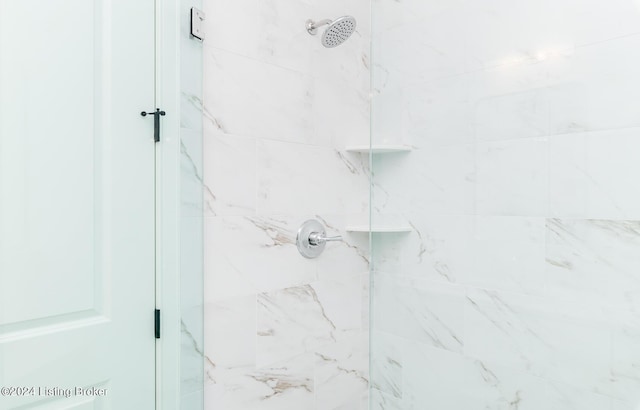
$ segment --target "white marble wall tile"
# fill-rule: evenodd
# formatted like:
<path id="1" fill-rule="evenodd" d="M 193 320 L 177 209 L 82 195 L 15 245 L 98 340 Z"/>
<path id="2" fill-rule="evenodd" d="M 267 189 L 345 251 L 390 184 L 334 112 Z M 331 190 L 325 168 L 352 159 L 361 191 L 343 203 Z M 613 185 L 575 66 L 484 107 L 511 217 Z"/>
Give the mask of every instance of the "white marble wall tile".
<path id="1" fill-rule="evenodd" d="M 606 6 L 595 0 L 588 1 L 568 0 L 560 2 L 549 0 L 539 1 L 534 4 L 509 2 L 502 0 L 496 0 L 480 3 L 469 0 L 444 2 L 426 1 L 406 1 L 399 5 L 389 0 L 381 0 L 373 2 L 374 31 L 378 37 L 375 44 L 398 38 L 396 47 L 390 47 L 389 57 L 395 54 L 394 76 L 411 69 L 403 62 L 412 61 L 414 67 L 430 64 L 415 72 L 429 73 L 428 67 L 440 67 L 436 75 L 444 76 L 507 64 L 522 60 L 544 60 L 549 56 L 566 49 L 632 34 L 639 32 L 640 10 L 633 1 L 617 0 Z M 386 51 L 381 45 L 375 60 L 385 62 Z M 432 54 L 421 54 L 420 50 L 428 50 Z"/>
<path id="2" fill-rule="evenodd" d="M 398 2 L 394 0 L 372 0 L 371 3 L 372 14 L 371 12 L 372 32 L 373 36 L 403 24 L 405 20 L 406 4 Z M 374 45 L 377 44 L 374 40 Z"/>
<path id="3" fill-rule="evenodd" d="M 631 302 L 640 294 L 640 274 L 637 269 L 640 264 L 640 221 L 577 220 L 548 219 L 546 223 L 547 234 L 546 273 L 550 293 L 557 296 L 568 297 L 577 295 L 584 298 L 588 298 L 601 305 L 607 305 L 629 310 L 635 308 Z"/>
<path id="4" fill-rule="evenodd" d="M 369 239 L 367 234 L 359 232 L 355 233 L 346 232 L 345 227 L 352 222 L 357 217 L 349 215 L 324 215 L 318 219 L 327 227 L 327 235 L 332 236 L 342 236 L 343 242 L 329 243 L 326 247 L 322 257 L 317 259 L 318 277 L 320 281 L 330 280 L 339 281 L 348 280 L 356 274 L 360 274 L 361 281 L 361 285 L 368 283 L 367 279 L 361 275 L 368 275 L 370 254 L 369 249 Z M 363 288 L 362 291 L 367 290 Z"/>
<path id="5" fill-rule="evenodd" d="M 204 292 L 203 291 L 203 274 L 204 270 L 203 245 L 204 240 L 203 223 L 203 218 L 199 217 L 184 217 L 181 219 L 180 232 L 181 236 L 180 251 L 181 256 L 180 261 L 180 270 L 181 274 L 180 283 L 180 289 L 181 307 L 184 312 L 191 311 L 195 309 L 200 311 L 199 319 L 202 319 L 202 312 Z M 202 328 L 200 325 L 199 335 L 202 336 Z"/>
<path id="6" fill-rule="evenodd" d="M 203 213 L 203 135 L 201 131 L 182 128 L 180 137 L 181 145 L 180 181 L 181 213 L 183 217 L 202 217 Z"/>
<path id="7" fill-rule="evenodd" d="M 474 72 L 469 73 L 464 76 L 469 78 L 470 97 L 475 103 L 500 97 L 504 97 L 523 95 L 536 96 L 535 92 L 540 93 L 553 84 L 550 73 L 555 64 L 574 53 L 574 49 L 572 48 L 541 56 L 533 56 L 508 60 L 497 66 Z M 548 98 L 540 100 L 549 107 Z M 540 124 L 542 119 L 537 119 L 536 123 Z M 542 104 L 538 109 L 545 108 Z M 496 122 L 493 126 L 500 126 Z M 505 118 L 506 122 L 511 119 Z M 511 126 L 516 125 L 511 122 Z"/>
<path id="8" fill-rule="evenodd" d="M 371 271 L 384 272 L 402 272 L 406 255 L 406 250 L 409 245 L 418 246 L 421 250 L 419 238 L 410 238 L 414 234 L 403 233 L 371 233 Z M 378 220 L 379 216 L 373 216 L 372 223 Z M 419 260 L 420 251 L 414 255 Z"/>
<path id="9" fill-rule="evenodd" d="M 571 385 L 583 390 L 604 394 L 609 392 L 608 382 L 611 359 L 611 336 L 604 319 L 596 316 L 598 310 L 589 304 L 579 305 L 574 301 L 570 302 L 483 290 L 473 290 L 468 293 L 465 308 L 465 354 L 480 360 L 498 364 L 502 366 Z"/>
<path id="10" fill-rule="evenodd" d="M 548 147 L 546 138 L 533 138 L 529 139 L 478 144 L 477 149 L 477 177 L 476 190 L 478 215 L 533 216 L 546 216 L 547 208 L 548 176 Z"/>
<path id="11" fill-rule="evenodd" d="M 363 394 L 368 390 L 368 338 L 366 333 L 357 333 L 341 342 L 325 346 L 316 350 L 315 379 L 316 409 L 339 409 L 351 404 L 351 409 L 359 408 Z"/>
<path id="12" fill-rule="evenodd" d="M 330 139 L 332 146 L 341 149 L 349 145 L 368 145 L 370 136 L 369 130 L 370 126 L 370 101 L 368 78 L 365 85 L 358 85 L 351 81 L 339 81 L 335 79 L 317 79 L 315 83 L 314 102 L 313 113 L 317 141 L 326 141 Z"/>
<path id="13" fill-rule="evenodd" d="M 412 227 L 412 231 L 408 233 L 374 235 L 372 239 L 372 246 L 373 268 L 378 272 L 394 273 L 409 277 L 437 282 L 452 283 L 459 282 L 468 276 L 472 267 L 474 249 L 471 241 L 474 225 L 474 217 L 462 215 L 429 215 L 422 211 L 405 215 L 408 223 Z"/>
<path id="14" fill-rule="evenodd" d="M 550 84 L 550 129 L 553 134 L 560 134 L 634 127 L 640 126 L 640 120 L 633 105 L 639 98 L 640 79 L 635 75 L 640 67 L 640 60 L 630 51 L 640 46 L 640 34 L 577 48 L 569 55 L 549 60 L 547 64 Z"/>
<path id="15" fill-rule="evenodd" d="M 610 397 L 574 388 L 562 383 L 548 381 L 537 377 L 514 371 L 489 362 L 476 360 L 454 353 L 436 350 L 431 347 L 412 342 L 406 342 L 403 347 L 406 356 L 412 359 L 405 367 L 405 396 L 402 401 L 402 409 L 412 409 L 433 407 L 451 409 L 482 409 L 503 410 L 516 408 L 525 410 L 548 409 L 560 410 L 579 409 L 601 410 L 610 408 Z"/>
<path id="16" fill-rule="evenodd" d="M 555 53 L 570 48 L 638 32 L 639 10 L 631 1 L 620 0 L 606 8 L 596 1 L 558 1 L 544 0 L 535 4 L 507 2 L 503 0 L 496 0 L 480 3 L 469 0 L 444 2 L 422 1 L 409 1 L 398 5 L 386 0 L 373 2 L 374 30 L 376 37 L 375 60 L 385 65 L 387 58 L 391 63 L 390 68 L 394 76 L 411 78 L 412 65 L 418 75 L 447 76 L 510 63 L 521 60 L 542 60 Z M 387 42 L 394 42 L 395 47 L 382 47 Z M 408 60 L 414 64 L 402 64 Z M 616 19 L 623 24 L 615 24 Z"/>
<path id="17" fill-rule="evenodd" d="M 474 142 L 474 105 L 470 95 L 470 82 L 468 77 L 453 77 L 413 84 L 409 87 L 399 88 L 390 83 L 384 68 L 377 65 L 373 68 L 374 88 L 374 97 L 372 101 L 372 140 L 377 144 L 403 144 L 427 149 L 433 146 L 447 146 Z"/>
<path id="18" fill-rule="evenodd" d="M 203 121 L 203 104 L 202 97 L 194 94 L 190 94 L 186 92 L 182 92 L 180 101 L 181 111 L 181 116 L 180 123 L 182 129 L 188 129 L 202 131 Z"/>
<path id="19" fill-rule="evenodd" d="M 314 288 L 309 285 L 303 285 L 258 295 L 256 354 L 258 365 L 262 366 L 277 362 L 297 354 L 312 352 L 319 347 L 336 341 L 337 326 L 333 322 L 331 318 L 327 316 Z"/>
<path id="20" fill-rule="evenodd" d="M 403 351 L 410 360 L 405 362 L 404 371 L 404 394 L 401 409 L 418 408 L 427 408 L 431 407 L 440 408 L 458 409 L 473 408 L 471 400 L 469 396 L 472 388 L 465 380 L 473 370 L 473 363 L 459 355 L 438 350 L 432 350 L 430 346 L 413 342 L 408 342 L 402 345 Z"/>
<path id="21" fill-rule="evenodd" d="M 267 218 L 215 217 L 206 219 L 211 225 L 207 227 L 207 249 L 217 251 L 208 253 L 206 284 L 208 305 L 207 320 L 209 332 L 207 341 L 218 335 L 218 342 L 207 343 L 207 354 L 224 351 L 223 365 L 217 364 L 214 369 L 220 388 L 209 388 L 207 395 L 209 405 L 236 403 L 237 408 L 252 408 L 236 390 L 246 389 L 244 395 L 253 395 L 261 391 L 262 385 L 255 383 L 255 371 L 260 371 L 260 366 L 287 360 L 297 354 L 363 334 L 363 317 L 368 317 L 368 299 L 366 293 L 367 275 L 359 274 L 348 276 L 350 266 L 359 269 L 366 268 L 366 238 L 360 238 L 362 250 L 348 238 L 346 243 L 329 244 L 324 253 L 328 256 L 338 250 L 341 254 L 340 258 L 323 262 L 306 260 L 299 255 L 293 244 L 295 230 L 290 231 L 287 223 Z M 291 289 L 276 290 L 258 295 L 257 326 L 254 290 L 260 287 L 279 289 L 288 283 L 308 282 L 319 273 L 328 279 Z M 292 403 L 302 405 L 308 396 L 299 391 L 289 396 Z M 228 297 L 234 294 L 241 295 L 236 299 L 244 308 L 229 307 Z M 304 270 L 297 270 L 294 266 L 297 262 L 309 268 L 305 279 Z M 332 217 L 325 219 L 330 228 L 338 225 Z M 255 235 L 253 245 L 242 240 L 251 236 Z M 278 253 L 278 247 L 289 248 L 292 252 Z M 290 372 L 283 370 L 278 377 L 287 378 Z M 273 408 L 261 402 L 254 408 Z M 296 217 L 296 224 L 310 217 Z M 252 258 L 246 258 L 246 252 L 251 252 Z M 282 264 L 287 260 L 292 261 L 289 266 Z M 258 358 L 258 368 L 253 362 Z"/>
<path id="22" fill-rule="evenodd" d="M 368 212 L 368 183 L 370 174 L 367 156 L 342 152 L 346 145 L 369 143 L 369 3 L 361 0 L 336 1 L 294 0 L 242 0 L 235 2 L 208 0 L 205 5 L 206 19 L 204 119 L 207 139 L 204 176 L 206 208 L 205 258 L 208 341 L 205 351 L 210 356 L 205 408 L 237 410 L 366 408 L 367 403 L 368 249 L 368 235 L 347 233 L 345 229 Z M 343 46 L 330 50 L 321 46 L 319 38 L 310 36 L 303 27 L 307 19 L 335 18 L 349 13 L 358 19 L 358 30 Z M 300 224 L 310 218 L 321 219 L 330 235 L 343 235 L 344 242 L 328 244 L 322 257 L 310 261 L 299 255 L 294 242 Z"/>
<path id="23" fill-rule="evenodd" d="M 207 161 L 204 168 L 204 186 L 205 215 L 210 216 L 244 215 L 248 216 L 255 215 L 256 209 L 257 153 L 257 142 L 255 138 L 215 133 L 211 129 L 212 125 L 208 122 L 205 126 L 204 148 L 207 153 Z"/>
<path id="24" fill-rule="evenodd" d="M 531 294 L 542 294 L 547 286 L 545 272 L 545 218 L 512 217 L 496 216 L 475 216 L 473 220 L 473 231 L 469 240 L 468 252 L 457 252 L 457 258 L 464 258 L 468 254 L 472 260 L 461 274 L 460 282 L 475 287 Z"/>
<path id="25" fill-rule="evenodd" d="M 640 148 L 640 127 L 621 130 L 614 130 L 558 136 L 551 138 L 549 145 L 549 211 L 552 216 L 563 217 L 615 219 L 640 219 L 640 197 L 633 188 L 636 183 L 636 176 L 633 170 L 637 163 L 637 152 Z"/>
<path id="26" fill-rule="evenodd" d="M 403 90 L 404 96 L 402 107 L 404 113 L 403 122 L 403 133 L 412 145 L 422 148 L 429 149 L 434 146 L 447 146 L 474 142 L 474 113 L 476 109 L 476 102 L 472 100 L 471 87 L 473 83 L 467 76 L 462 77 L 457 76 L 413 85 Z M 376 135 L 374 131 L 373 137 L 376 142 Z"/>
<path id="27" fill-rule="evenodd" d="M 571 409 L 579 410 L 584 409 L 596 410 L 603 409 L 615 409 L 614 403 L 620 401 L 613 399 L 609 396 L 600 394 L 574 387 L 568 384 L 551 381 L 547 381 L 547 385 L 544 408 L 548 408 L 556 410 Z"/>
<path id="28" fill-rule="evenodd" d="M 194 68 L 202 67 L 203 53 L 203 46 L 199 41 L 189 38 L 189 34 L 183 33 L 181 40 L 181 53 L 186 57 L 181 59 L 180 64 L 181 73 L 180 118 L 181 128 L 196 131 L 202 131 L 203 121 L 202 112 L 203 106 L 202 102 L 203 94 L 203 80 L 202 75 L 194 75 Z M 188 8 L 183 8 L 184 13 L 183 18 L 187 18 Z M 175 113 L 169 113 L 170 116 Z M 186 26 L 181 29 L 185 30 Z"/>
<path id="29" fill-rule="evenodd" d="M 534 58 L 540 53 L 565 49 L 574 45 L 574 39 L 570 32 L 571 28 L 564 24 L 564 17 L 562 8 L 566 7 L 566 3 L 559 6 L 547 0 L 535 4 L 527 3 L 516 3 L 499 0 L 492 0 L 482 4 L 478 3 L 470 4 L 466 17 L 468 42 L 468 68 L 473 69 L 490 67 L 508 63 L 514 60 Z M 545 27 L 541 32 L 540 27 Z"/>
<path id="30" fill-rule="evenodd" d="M 407 342 L 402 345 L 404 353 L 411 360 L 406 361 L 404 369 L 404 395 L 401 409 L 436 408 L 459 409 L 486 408 L 493 409 L 510 408 L 506 405 L 516 402 L 518 409 L 535 409 L 536 407 L 527 405 L 528 400 L 519 396 L 519 392 L 511 390 L 508 386 L 503 386 L 497 376 L 491 368 L 481 362 L 476 362 L 458 354 L 434 349 L 429 346 L 413 342 Z M 519 387 L 525 390 L 525 385 Z"/>
<path id="31" fill-rule="evenodd" d="M 460 10 L 464 10 L 469 4 L 468 0 L 451 0 L 447 2 L 428 0 L 406 0 L 402 2 L 397 2 L 394 0 L 373 0 L 372 3 L 374 21 L 373 32 L 376 33 L 398 26 L 417 22 L 426 17 L 431 17 L 438 14 L 442 19 L 455 18 L 460 18 L 460 14 L 454 14 Z"/>
<path id="32" fill-rule="evenodd" d="M 377 214 L 398 214 L 428 210 L 430 214 L 473 214 L 475 209 L 476 169 L 473 145 L 457 145 L 446 147 L 436 147 L 415 150 L 410 153 L 391 154 L 374 157 L 373 162 L 374 175 L 372 213 Z M 420 195 L 416 195 L 416 191 L 405 187 L 419 187 Z"/>
<path id="33" fill-rule="evenodd" d="M 314 50 L 318 45 L 305 30 L 305 21 L 313 16 L 312 8 L 308 1 L 262 0 L 244 0 L 231 2 L 216 0 L 206 1 L 205 12 L 207 16 L 205 27 L 208 46 L 218 48 L 301 72 L 311 72 L 311 57 Z"/>
<path id="34" fill-rule="evenodd" d="M 337 331 L 346 334 L 359 333 L 362 327 L 362 315 L 363 275 L 357 274 L 355 275 L 345 276 L 331 280 L 321 280 L 310 285 L 323 307 L 324 313 L 332 322 L 335 326 Z M 338 339 L 342 338 L 340 334 L 335 335 Z M 353 344 L 357 345 L 356 340 Z"/>
<path id="35" fill-rule="evenodd" d="M 369 95 L 370 89 L 370 38 L 367 33 L 368 19 L 368 9 L 350 14 L 357 20 L 357 28 L 350 38 L 338 47 L 332 48 L 324 48 L 320 42 L 320 33 L 317 38 L 309 37 L 314 44 L 317 40 L 319 45 L 315 50 L 313 57 L 313 68 L 311 72 L 315 78 L 331 82 L 334 86 L 338 84 L 355 89 L 364 97 Z M 331 15 L 335 18 L 349 13 L 341 12 L 336 14 L 335 10 L 348 10 L 344 7 L 336 6 L 333 11 L 318 12 L 317 15 Z"/>
<path id="36" fill-rule="evenodd" d="M 253 294 L 314 282 L 318 273 L 315 261 L 301 257 L 295 245 L 296 232 L 302 222 L 310 218 L 300 217 L 287 218 L 283 217 L 242 217 L 230 216 L 205 218 L 205 301 L 213 301 L 236 296 Z"/>
<path id="37" fill-rule="evenodd" d="M 408 23 L 395 27 L 376 35 L 374 39 L 373 55 L 376 65 L 383 67 L 389 74 L 389 81 L 391 88 L 402 87 L 421 82 L 463 73 L 466 67 L 466 39 L 464 35 L 466 22 L 459 18 L 459 10 L 452 9 L 444 15 L 426 15 L 419 21 Z"/>
<path id="38" fill-rule="evenodd" d="M 180 394 L 183 396 L 194 395 L 202 397 L 202 391 L 204 386 L 203 375 L 203 364 L 205 360 L 204 354 L 203 315 L 202 297 L 200 297 L 197 304 L 192 302 L 195 306 L 188 308 L 182 307 L 181 312 L 180 357 L 180 362 L 181 384 Z M 192 278 L 191 281 L 195 281 L 199 278 Z"/>
<path id="39" fill-rule="evenodd" d="M 306 20 L 312 18 L 313 8 L 310 1 L 304 0 L 300 1 L 282 0 L 263 0 L 258 2 L 258 20 L 259 38 L 253 43 L 258 45 L 257 57 L 262 60 L 303 72 L 308 72 L 312 71 L 311 60 L 312 56 L 318 45 L 306 31 Z"/>
<path id="40" fill-rule="evenodd" d="M 309 352 L 325 345 L 343 341 L 355 334 L 360 334 L 361 324 L 362 294 L 361 277 L 358 275 L 341 282 L 329 281 L 322 281 L 303 286 L 294 287 L 258 295 L 257 361 L 259 365 L 273 363 L 297 353 Z"/>
<path id="41" fill-rule="evenodd" d="M 405 144 L 409 145 L 410 140 L 405 129 L 405 125 L 404 90 L 400 89 L 394 90 L 385 90 L 382 92 L 376 91 L 371 102 L 371 115 L 372 127 L 371 141 L 377 144 Z M 382 83 L 381 87 L 386 86 Z M 369 145 L 368 143 L 363 145 Z"/>
<path id="42" fill-rule="evenodd" d="M 362 289 L 362 307 L 361 311 L 362 325 L 362 330 L 370 333 L 371 313 L 371 275 L 372 274 L 368 273 L 364 275 L 363 274 L 361 283 Z"/>
<path id="43" fill-rule="evenodd" d="M 612 400 L 612 410 L 637 410 L 637 403 L 633 402 L 625 402 L 617 400 Z"/>
<path id="44" fill-rule="evenodd" d="M 217 133 L 230 134 L 322 145 L 315 137 L 313 120 L 314 80 L 310 75 L 263 62 L 219 49 L 205 47 L 204 120 L 212 123 Z"/>
<path id="45" fill-rule="evenodd" d="M 261 400 L 260 394 L 269 395 L 261 391 L 264 387 L 258 380 L 253 378 L 256 360 L 255 352 L 256 306 L 256 295 L 249 295 L 208 303 L 205 308 L 206 325 L 205 344 L 205 401 L 208 408 L 219 406 L 225 408 L 241 408 L 251 400 Z"/>
<path id="46" fill-rule="evenodd" d="M 402 339 L 397 336 L 387 333 L 379 331 L 371 331 L 370 369 L 371 387 L 395 398 L 402 398 L 403 386 L 403 370 Z"/>
<path id="47" fill-rule="evenodd" d="M 343 404 L 331 410 L 369 410 L 369 396 L 368 391 L 363 392 L 359 398 Z"/>
<path id="48" fill-rule="evenodd" d="M 360 399 L 359 406 L 360 410 L 370 410 L 370 395 L 368 389 L 366 392 L 362 394 Z M 346 410 L 348 409 L 343 409 Z"/>
<path id="49" fill-rule="evenodd" d="M 302 408 L 314 408 L 314 354 L 303 354 L 272 365 L 258 368 L 252 367 L 226 369 L 222 368 L 214 368 L 212 376 L 216 382 L 207 384 L 205 390 L 205 400 L 206 408 L 219 408 L 233 410 L 298 410 Z"/>
<path id="50" fill-rule="evenodd" d="M 400 278 L 376 272 L 374 277 L 372 295 L 375 301 L 372 312 L 372 329 L 385 332 L 433 346 L 440 349 L 458 352 L 462 352 L 465 341 L 465 323 L 464 310 L 465 306 L 464 289 L 459 287 L 431 282 Z"/>
<path id="51" fill-rule="evenodd" d="M 638 350 L 638 346 L 640 342 L 640 317 L 636 314 L 632 323 L 622 325 L 613 331 L 612 340 L 613 348 L 611 374 L 611 395 L 616 399 L 615 410 L 626 409 L 631 409 L 636 410 L 637 406 L 640 401 L 640 390 L 638 387 L 638 380 L 640 380 L 640 355 Z"/>
<path id="52" fill-rule="evenodd" d="M 401 400 L 392 396 L 386 394 L 377 389 L 373 388 L 374 389 L 370 389 L 370 410 L 403 410 L 402 404 Z"/>
<path id="53" fill-rule="evenodd" d="M 223 369 L 231 370 L 235 369 L 255 367 L 256 362 L 255 347 L 256 325 L 256 312 L 257 308 L 256 295 L 247 295 L 212 302 L 205 304 L 205 313 L 207 322 L 205 338 L 206 365 L 205 369 L 207 376 L 206 383 L 225 383 L 221 380 L 216 379 L 216 370 Z"/>
<path id="54" fill-rule="evenodd" d="M 583 45 L 627 35 L 637 33 L 640 20 L 640 11 L 632 1 L 619 0 L 605 6 L 596 0 L 585 1 L 567 0 L 560 2 L 549 0 L 538 1 L 535 5 L 528 3 L 517 3 L 500 0 L 479 3 L 468 0 L 467 23 L 469 66 L 485 67 L 502 63 L 505 59 L 535 56 L 569 47 Z"/>
<path id="55" fill-rule="evenodd" d="M 544 88 L 533 89 L 507 94 L 495 94 L 475 101 L 474 110 L 474 120 L 475 136 L 478 141 L 489 141 L 531 137 L 540 137 L 548 135 L 549 131 L 550 99 L 548 90 Z"/>
<path id="56" fill-rule="evenodd" d="M 203 388 L 200 391 L 184 395 L 181 395 L 180 402 L 180 409 L 204 409 L 204 405 Z"/>
<path id="57" fill-rule="evenodd" d="M 258 143 L 258 212 L 262 214 L 276 214 L 333 213 L 337 210 L 350 214 L 366 214 L 368 207 L 367 195 L 368 187 L 366 158 L 360 155 L 346 153 L 328 148 L 263 140 Z"/>
<path id="58" fill-rule="evenodd" d="M 207 14 L 204 23 L 207 47 L 214 47 L 250 57 L 255 57 L 259 46 L 258 42 L 263 40 L 260 36 L 260 28 L 257 23 L 258 19 L 258 0 L 238 0 L 231 2 L 219 0 L 206 0 L 203 11 Z"/>

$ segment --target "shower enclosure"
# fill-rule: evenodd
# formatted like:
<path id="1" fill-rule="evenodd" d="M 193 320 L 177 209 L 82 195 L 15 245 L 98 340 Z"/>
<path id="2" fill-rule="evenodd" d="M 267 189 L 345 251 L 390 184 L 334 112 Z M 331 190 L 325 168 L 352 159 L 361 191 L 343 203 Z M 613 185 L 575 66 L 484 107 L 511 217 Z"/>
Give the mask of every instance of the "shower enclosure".
<path id="1" fill-rule="evenodd" d="M 373 0 L 372 83 L 373 94 L 371 146 L 372 174 L 371 254 L 372 260 L 370 382 L 370 409 L 527 409 L 638 410 L 640 398 L 640 195 L 637 178 L 640 173 L 640 58 L 640 16 L 637 2 L 558 1 L 512 2 L 497 0 L 409 1 Z"/>

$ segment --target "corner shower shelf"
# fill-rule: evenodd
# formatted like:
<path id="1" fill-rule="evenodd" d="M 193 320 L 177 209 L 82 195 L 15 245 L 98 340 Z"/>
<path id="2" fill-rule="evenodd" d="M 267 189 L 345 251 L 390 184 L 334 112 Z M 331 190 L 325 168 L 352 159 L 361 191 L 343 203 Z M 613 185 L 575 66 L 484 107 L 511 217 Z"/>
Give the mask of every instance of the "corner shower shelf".
<path id="1" fill-rule="evenodd" d="M 370 145 L 347 146 L 345 151 L 350 152 L 380 154 L 391 153 L 410 152 L 414 148 L 408 145 L 394 144 L 377 144 L 379 145 L 368 146 Z"/>
<path id="2" fill-rule="evenodd" d="M 360 225 L 356 226 L 349 226 L 346 228 L 347 232 L 358 233 L 407 233 L 413 230 L 410 226 L 394 226 L 390 225 L 380 226 L 375 226 L 371 227 L 367 225 Z"/>

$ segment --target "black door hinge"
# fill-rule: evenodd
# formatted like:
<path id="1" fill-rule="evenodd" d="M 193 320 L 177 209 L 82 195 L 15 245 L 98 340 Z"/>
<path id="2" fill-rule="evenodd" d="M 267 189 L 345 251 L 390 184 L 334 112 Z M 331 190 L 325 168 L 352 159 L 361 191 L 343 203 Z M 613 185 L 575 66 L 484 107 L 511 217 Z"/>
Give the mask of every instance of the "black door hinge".
<path id="1" fill-rule="evenodd" d="M 159 143 L 160 139 L 160 117 L 166 115 L 166 111 L 161 111 L 158 107 L 155 112 L 141 112 L 141 116 L 145 117 L 148 115 L 153 115 L 154 117 L 154 141 Z"/>
<path id="2" fill-rule="evenodd" d="M 159 309 L 155 309 L 155 338 L 158 339 L 160 338 L 160 311 Z"/>

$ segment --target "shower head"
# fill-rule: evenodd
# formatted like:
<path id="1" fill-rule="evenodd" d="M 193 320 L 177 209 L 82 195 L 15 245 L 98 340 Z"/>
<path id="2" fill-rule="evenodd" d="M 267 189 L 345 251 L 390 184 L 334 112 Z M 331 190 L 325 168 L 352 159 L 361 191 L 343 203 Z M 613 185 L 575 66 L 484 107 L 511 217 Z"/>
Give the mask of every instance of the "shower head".
<path id="1" fill-rule="evenodd" d="M 321 40 L 324 47 L 329 48 L 337 47 L 348 39 L 352 35 L 356 28 L 356 21 L 354 17 L 350 16 L 344 16 L 334 20 L 323 20 L 315 23 L 313 20 L 307 20 L 306 26 L 308 32 L 312 35 L 316 35 L 319 27 L 327 24 L 328 26 L 322 36 Z"/>

